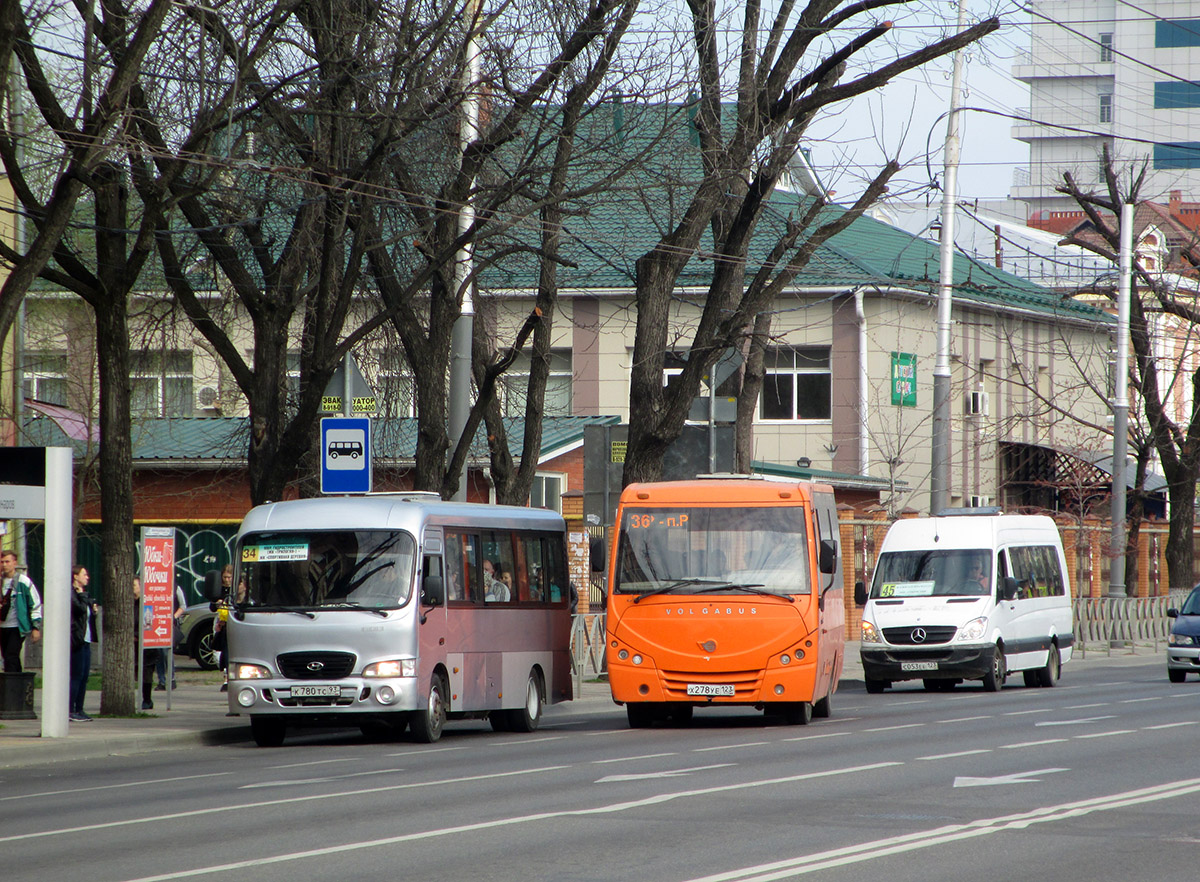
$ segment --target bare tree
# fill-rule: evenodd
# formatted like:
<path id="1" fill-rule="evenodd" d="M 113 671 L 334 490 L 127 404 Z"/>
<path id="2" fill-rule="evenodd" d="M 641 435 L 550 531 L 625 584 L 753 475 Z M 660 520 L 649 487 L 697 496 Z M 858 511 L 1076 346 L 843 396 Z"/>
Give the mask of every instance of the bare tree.
<path id="1" fill-rule="evenodd" d="M 885 167 L 849 210 L 827 210 L 818 198 L 799 208 L 755 267 L 747 266 L 751 242 L 777 185 L 787 169 L 811 120 L 831 105 L 880 87 L 896 76 L 973 42 L 1000 26 L 995 17 L 896 57 L 842 83 L 848 65 L 891 31 L 889 21 L 854 29 L 845 26 L 904 3 L 881 0 L 847 3 L 813 0 L 800 9 L 785 3 L 768 25 L 759 0 L 746 2 L 735 60 L 727 66 L 720 50 L 724 23 L 715 0 L 689 0 L 693 34 L 692 61 L 696 93 L 694 114 L 702 171 L 670 229 L 636 262 L 637 320 L 631 377 L 629 443 L 624 472 L 625 483 L 657 479 L 667 446 L 680 434 L 691 401 L 707 371 L 722 352 L 738 344 L 805 265 L 817 247 L 852 223 L 882 192 L 899 166 L 894 162 Z M 714 257 L 712 272 L 682 373 L 665 389 L 662 383 L 669 313 L 679 277 L 702 248 Z M 722 77 L 726 69 L 736 70 L 734 82 L 727 87 Z"/>

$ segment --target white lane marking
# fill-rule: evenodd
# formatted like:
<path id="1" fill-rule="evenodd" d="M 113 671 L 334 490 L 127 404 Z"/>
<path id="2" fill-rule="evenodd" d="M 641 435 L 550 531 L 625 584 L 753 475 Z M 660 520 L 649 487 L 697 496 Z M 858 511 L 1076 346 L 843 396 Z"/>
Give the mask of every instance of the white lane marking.
<path id="1" fill-rule="evenodd" d="M 419 748 L 415 749 L 386 754 L 385 756 L 392 757 L 400 757 L 416 755 L 425 755 L 437 753 L 459 751 L 467 749 L 463 747 L 443 747 L 423 750 Z"/>
<path id="2" fill-rule="evenodd" d="M 826 733 L 793 737 L 791 738 L 781 739 L 781 743 L 794 742 L 801 742 L 820 739 L 846 737 L 852 733 L 845 732 L 828 732 Z"/>
<path id="3" fill-rule="evenodd" d="M 1036 783 L 1041 780 L 1036 776 L 1068 771 L 1066 768 L 1050 768 L 1027 772 L 989 777 L 979 777 L 961 776 L 954 778 L 953 788 L 984 786 L 998 786 L 1011 784 Z"/>
<path id="4" fill-rule="evenodd" d="M 8 836 L 0 836 L 0 842 L 27 840 L 136 824 L 147 824 L 193 817 L 274 806 L 362 796 L 366 795 L 478 781 L 508 778 L 562 770 L 571 766 L 548 766 L 539 768 L 420 782 L 407 783 L 333 793 L 309 795 L 233 805 L 224 805 L 202 809 L 196 809 L 152 816 L 146 816 Z"/>
<path id="5" fill-rule="evenodd" d="M 558 736 L 552 736 L 536 738 L 516 738 L 505 740 L 497 740 L 495 744 L 490 746 L 505 747 L 520 746 L 550 742 L 564 739 L 569 736 L 560 735 Z"/>
<path id="6" fill-rule="evenodd" d="M 381 769 L 364 771 L 339 775 L 334 775 L 311 778 L 302 778 L 271 781 L 241 785 L 236 789 L 253 789 L 292 786 L 338 781 L 353 778 L 404 772 L 406 769 L 395 768 L 391 769 Z"/>
<path id="7" fill-rule="evenodd" d="M 1103 811 L 1114 810 L 1189 795 L 1200 791 L 1200 778 L 1036 809 L 1018 814 L 978 820 L 965 824 L 956 824 L 862 843 L 692 879 L 687 882 L 772 882 L 885 857 L 1012 830 L 1023 830 L 1035 824 L 1052 823 Z"/>
<path id="8" fill-rule="evenodd" d="M 865 733 L 882 732 L 889 732 L 903 729 L 918 728 L 927 725 L 923 723 L 914 723 L 912 724 L 907 724 L 872 728 L 861 730 Z"/>
<path id="9" fill-rule="evenodd" d="M 1008 744 L 1000 745 L 1000 749 L 1020 749 L 1059 743 L 1069 740 L 1064 738 L 1055 738 L 1015 744 Z"/>
<path id="10" fill-rule="evenodd" d="M 731 763 L 718 764 L 680 769 L 641 773 L 632 773 L 607 776 L 595 781 L 596 784 L 625 782 L 686 776 L 696 772 L 729 767 L 736 765 Z"/>
<path id="11" fill-rule="evenodd" d="M 1107 732 L 1093 733 L 1084 735 L 1074 736 L 1075 739 L 1091 739 L 1108 737 L 1117 735 L 1132 734 L 1135 730 L 1115 730 Z"/>
<path id="12" fill-rule="evenodd" d="M 993 715 L 980 715 L 978 716 L 974 716 L 936 721 L 939 724 L 951 724 L 955 723 L 976 721 L 990 719 Z"/>
<path id="13" fill-rule="evenodd" d="M 1164 696 L 1155 696 L 1151 697 L 1146 697 L 1119 701 L 1119 703 L 1124 704 L 1159 701 L 1164 699 Z"/>
<path id="14" fill-rule="evenodd" d="M 1070 720 L 1052 721 L 1047 721 L 1035 723 L 1035 727 L 1049 727 L 1068 726 L 1088 724 L 1110 719 L 1114 719 L 1116 715 L 1104 715 L 1100 716 L 1074 719 Z"/>
<path id="15" fill-rule="evenodd" d="M 949 753 L 916 757 L 917 760 L 930 761 L 935 761 L 960 757 L 988 753 L 992 751 L 989 749 L 975 749 L 971 750 L 966 750 L 953 753 Z"/>
<path id="16" fill-rule="evenodd" d="M 707 752 L 734 749 L 739 749 L 749 747 L 766 745 L 774 742 L 768 741 L 760 741 L 756 742 L 751 742 L 727 745 L 721 745 L 702 748 L 694 748 L 691 752 Z"/>
<path id="17" fill-rule="evenodd" d="M 593 764 L 604 764 L 622 762 L 630 762 L 640 760 L 673 756 L 677 755 L 677 752 L 667 752 L 662 753 L 628 757 L 622 757 L 590 761 Z"/>
<path id="18" fill-rule="evenodd" d="M 1088 709 L 1108 706 L 1111 702 L 1101 702 L 1097 703 L 1094 703 L 1064 707 L 1063 710 L 1069 710 Z"/>
<path id="19" fill-rule="evenodd" d="M 66 795 L 112 789 L 138 787 L 223 776 L 233 774 L 229 772 L 218 772 L 140 781 L 57 790 L 0 797 L 0 802 L 22 799 L 47 797 L 61 795 Z"/>
<path id="20" fill-rule="evenodd" d="M 592 808 L 540 813 L 398 835 L 382 839 L 375 839 L 320 848 L 179 871 L 132 880 L 126 882 L 156 882 L 242 870 L 250 868 L 321 857 L 364 849 L 462 834 L 545 820 L 560 820 L 565 817 L 587 817 L 628 811 L 667 803 L 677 799 L 707 796 L 744 789 L 778 785 L 871 771 L 903 764 L 896 762 L 882 762 L 868 765 L 831 770 L 660 794 L 640 799 L 614 803 Z"/>
<path id="21" fill-rule="evenodd" d="M 1155 730 L 1197 725 L 1200 721 L 1182 721 L 1184 722 L 1179 722 L 1142 727 L 1146 730 Z"/>
<path id="22" fill-rule="evenodd" d="M 1003 713 L 1003 716 L 1018 716 L 1053 712 L 1057 709 L 1051 708 L 1040 708 L 1036 709 L 1033 709 Z"/>
<path id="23" fill-rule="evenodd" d="M 335 759 L 327 759 L 308 762 L 285 764 L 281 765 L 269 766 L 268 768 L 273 770 L 278 769 L 282 769 L 308 767 L 326 764 L 346 763 L 359 761 L 359 758 L 337 758 Z"/>

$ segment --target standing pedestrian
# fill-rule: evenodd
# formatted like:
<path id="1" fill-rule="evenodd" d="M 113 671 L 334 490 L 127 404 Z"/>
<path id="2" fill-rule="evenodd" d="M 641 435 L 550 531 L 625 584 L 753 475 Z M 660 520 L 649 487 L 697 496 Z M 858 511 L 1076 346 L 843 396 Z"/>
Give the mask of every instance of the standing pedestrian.
<path id="1" fill-rule="evenodd" d="M 26 636 L 35 642 L 40 641 L 42 624 L 42 605 L 40 595 L 31 580 L 24 574 L 17 574 L 18 557 L 12 550 L 6 550 L 0 554 L 0 648 L 6 673 L 22 673 L 21 652 Z"/>
<path id="2" fill-rule="evenodd" d="M 91 666 L 91 644 L 96 641 L 97 630 L 96 623 L 97 606 L 90 598 L 87 589 L 90 579 L 87 569 L 82 566 L 75 566 L 72 571 L 70 680 L 69 703 L 69 719 L 74 722 L 86 722 L 92 719 L 84 710 L 84 699 Z"/>

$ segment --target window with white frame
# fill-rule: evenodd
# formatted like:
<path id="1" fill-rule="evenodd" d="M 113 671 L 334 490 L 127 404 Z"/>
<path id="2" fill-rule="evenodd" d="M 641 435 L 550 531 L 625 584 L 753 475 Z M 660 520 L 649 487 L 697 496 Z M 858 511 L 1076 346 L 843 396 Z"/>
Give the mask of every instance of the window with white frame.
<path id="1" fill-rule="evenodd" d="M 550 354 L 550 365 L 544 400 L 544 416 L 568 416 L 572 414 L 572 354 L 570 349 L 553 349 Z M 528 352 L 522 352 L 500 379 L 501 404 L 505 417 L 523 417 L 525 413 L 529 375 L 532 363 L 531 356 Z"/>
<path id="2" fill-rule="evenodd" d="M 687 353 L 669 351 L 665 354 L 662 383 L 664 387 L 668 386 L 672 378 L 681 374 L 686 364 Z M 717 391 L 718 401 L 723 398 L 737 398 L 740 382 L 740 375 L 739 371 L 732 371 L 718 386 Z M 699 401 L 707 402 L 709 397 L 709 383 L 706 377 L 700 384 L 696 397 Z M 707 414 L 709 405 L 705 404 L 698 408 L 699 412 Z M 706 416 L 703 420 L 689 420 L 688 423 L 708 423 Z"/>
<path id="3" fill-rule="evenodd" d="M 191 416 L 193 412 L 193 392 L 192 351 L 174 349 L 133 351 L 130 355 L 131 385 L 132 392 L 131 413 L 141 417 L 160 417 Z"/>
<path id="4" fill-rule="evenodd" d="M 1098 96 L 1099 102 L 1099 122 L 1104 123 L 1111 123 L 1113 110 L 1113 95 L 1110 93 L 1103 93 Z"/>
<path id="5" fill-rule="evenodd" d="M 1113 61 L 1113 33 L 1110 32 L 1100 33 L 1098 38 L 1099 48 L 1100 62 L 1107 63 Z"/>
<path id="6" fill-rule="evenodd" d="M 562 505 L 561 498 L 564 491 L 566 479 L 564 474 L 560 473 L 538 472 L 535 476 L 531 489 L 529 505 L 534 508 L 546 508 L 561 514 Z"/>
<path id="7" fill-rule="evenodd" d="M 831 376 L 829 347 L 813 346 L 789 346 L 768 348 L 764 360 L 765 375 L 759 410 L 759 419 L 773 421 L 828 421 L 831 417 Z"/>
<path id="8" fill-rule="evenodd" d="M 27 398 L 50 404 L 68 406 L 68 354 L 63 351 L 46 351 L 44 352 L 26 352 L 24 364 L 24 394 Z"/>

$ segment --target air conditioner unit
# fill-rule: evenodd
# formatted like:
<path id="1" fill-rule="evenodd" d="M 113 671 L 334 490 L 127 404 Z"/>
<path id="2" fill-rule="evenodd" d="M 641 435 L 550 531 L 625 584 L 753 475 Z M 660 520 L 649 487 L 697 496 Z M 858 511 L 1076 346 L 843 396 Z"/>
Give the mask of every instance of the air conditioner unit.
<path id="1" fill-rule="evenodd" d="M 967 392 L 964 401 L 964 413 L 968 416 L 987 416 L 989 412 L 989 398 L 988 393 L 980 390 Z"/>
<path id="2" fill-rule="evenodd" d="M 969 505 L 973 508 L 984 508 L 992 505 L 990 496 L 980 495 L 971 495 L 969 498 Z"/>
<path id="3" fill-rule="evenodd" d="M 219 408 L 219 394 L 217 389 L 212 386 L 203 386 L 198 389 L 195 397 L 196 409 L 201 410 L 211 410 Z"/>

